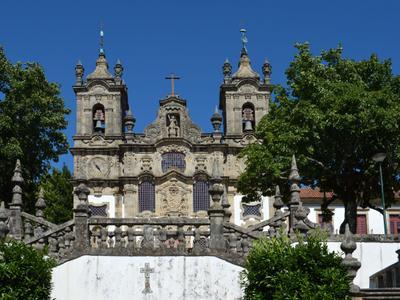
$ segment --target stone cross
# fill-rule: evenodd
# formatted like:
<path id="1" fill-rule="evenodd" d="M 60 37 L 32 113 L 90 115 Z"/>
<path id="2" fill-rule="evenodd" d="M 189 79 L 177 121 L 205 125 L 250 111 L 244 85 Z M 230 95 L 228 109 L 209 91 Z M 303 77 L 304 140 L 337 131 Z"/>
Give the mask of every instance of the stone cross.
<path id="1" fill-rule="evenodd" d="M 150 268 L 149 263 L 145 263 L 145 267 L 140 269 L 140 273 L 144 273 L 145 282 L 145 286 L 143 291 L 142 292 L 143 294 L 147 294 L 152 293 L 152 291 L 150 287 L 150 274 L 153 273 L 154 273 L 154 268 Z"/>

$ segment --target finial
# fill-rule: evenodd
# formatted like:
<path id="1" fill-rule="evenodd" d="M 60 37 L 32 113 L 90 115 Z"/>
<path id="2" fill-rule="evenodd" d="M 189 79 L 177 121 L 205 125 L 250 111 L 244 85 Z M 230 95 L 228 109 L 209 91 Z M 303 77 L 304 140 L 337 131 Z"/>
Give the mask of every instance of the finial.
<path id="1" fill-rule="evenodd" d="M 100 49 L 99 48 L 100 55 L 104 55 L 104 36 L 103 25 L 101 22 L 100 27 L 100 39 L 99 43 Z"/>
<path id="2" fill-rule="evenodd" d="M 357 274 L 357 270 L 361 267 L 361 263 L 357 259 L 352 256 L 352 254 L 355 250 L 357 246 L 354 240 L 353 235 L 350 230 L 349 225 L 350 224 L 346 224 L 345 229 L 345 233 L 344 238 L 340 246 L 342 250 L 345 254 L 345 256 L 342 261 L 342 265 L 347 269 L 348 275 L 351 281 L 350 287 L 350 291 L 354 293 L 360 290 L 359 286 L 355 285 L 353 281 Z"/>
<path id="3" fill-rule="evenodd" d="M 128 134 L 132 134 L 136 119 L 134 118 L 132 113 L 130 109 L 126 112 L 126 114 L 124 119 L 124 123 L 126 128 L 126 133 Z"/>
<path id="4" fill-rule="evenodd" d="M 223 65 L 222 70 L 223 68 L 223 73 L 225 82 L 228 82 L 230 80 L 232 73 L 232 66 L 229 61 L 230 60 L 226 59 Z"/>
<path id="5" fill-rule="evenodd" d="M 292 157 L 291 165 L 291 169 L 289 177 L 289 180 L 297 182 L 301 181 L 299 180 L 301 179 L 298 171 L 296 159 L 294 154 Z"/>
<path id="6" fill-rule="evenodd" d="M 264 82 L 265 84 L 269 84 L 270 82 L 271 70 L 271 66 L 267 58 L 265 58 L 264 64 L 262 66 L 262 70 L 264 77 Z"/>
<path id="7" fill-rule="evenodd" d="M 219 112 L 217 106 L 215 107 L 215 111 L 212 116 L 210 120 L 214 129 L 214 132 L 220 132 L 220 127 L 222 123 L 223 118 L 222 117 Z"/>
<path id="8" fill-rule="evenodd" d="M 14 173 L 12 178 L 12 182 L 16 184 L 21 184 L 25 181 L 24 180 L 22 176 L 22 172 L 21 165 L 19 158 L 18 160 L 17 158 L 16 163 L 14 170 Z"/>
<path id="9" fill-rule="evenodd" d="M 274 201 L 273 205 L 276 210 L 280 210 L 283 206 L 284 205 L 282 201 L 282 194 L 281 196 L 279 185 L 276 185 L 275 190 Z"/>
<path id="10" fill-rule="evenodd" d="M 40 218 L 43 218 L 44 214 L 43 211 L 46 207 L 46 204 L 44 198 L 44 191 L 43 187 L 40 187 L 39 193 L 38 195 L 38 199 L 36 203 L 35 204 L 36 212 L 36 216 Z"/>
<path id="11" fill-rule="evenodd" d="M 243 29 L 240 29 L 241 34 L 242 48 L 242 54 L 247 54 L 247 50 L 246 45 L 248 42 L 247 36 L 246 35 L 246 31 L 247 33 L 246 29 L 242 28 Z"/>
<path id="12" fill-rule="evenodd" d="M 119 81 L 120 81 L 123 74 L 123 71 L 124 69 L 121 63 L 120 59 L 117 59 L 117 60 L 116 64 L 114 68 L 114 72 L 115 78 Z"/>
<path id="13" fill-rule="evenodd" d="M 79 59 L 75 67 L 76 85 L 82 85 L 83 82 L 84 68 L 80 60 Z"/>
<path id="14" fill-rule="evenodd" d="M 23 203 L 22 202 L 22 190 L 21 186 L 24 181 L 23 177 L 22 176 L 21 164 L 19 159 L 17 159 L 12 180 L 14 184 L 14 186 L 12 192 L 13 193 L 12 200 L 10 207 L 15 207 L 21 209 Z"/>

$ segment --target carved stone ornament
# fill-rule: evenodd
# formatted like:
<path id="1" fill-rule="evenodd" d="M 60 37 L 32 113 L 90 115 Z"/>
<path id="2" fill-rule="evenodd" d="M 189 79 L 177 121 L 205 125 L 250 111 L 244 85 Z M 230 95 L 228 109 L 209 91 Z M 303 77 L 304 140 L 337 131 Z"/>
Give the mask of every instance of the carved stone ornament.
<path id="1" fill-rule="evenodd" d="M 195 167 L 196 171 L 204 171 L 204 173 L 207 169 L 207 157 L 205 156 L 199 156 L 195 158 L 196 165 Z"/>
<path id="2" fill-rule="evenodd" d="M 132 176 L 134 172 L 135 167 L 137 163 L 137 160 L 134 153 L 130 152 L 126 152 L 125 154 L 124 152 L 123 163 L 123 174 L 126 176 Z"/>
<path id="3" fill-rule="evenodd" d="M 152 170 L 152 162 L 153 162 L 151 157 L 147 156 L 146 156 L 141 159 L 141 170 L 144 172 L 151 172 Z"/>
<path id="4" fill-rule="evenodd" d="M 84 156 L 82 157 L 77 157 L 75 165 L 75 170 L 74 177 L 77 179 L 86 179 L 87 177 L 86 171 L 87 169 L 87 164 L 88 158 Z"/>
<path id="5" fill-rule="evenodd" d="M 244 93 L 252 93 L 256 92 L 256 88 L 252 85 L 248 84 L 246 84 L 242 85 L 239 89 L 239 92 Z"/>
<path id="6" fill-rule="evenodd" d="M 157 149 L 157 151 L 161 154 L 172 152 L 177 152 L 185 154 L 185 155 L 189 153 L 189 149 L 183 146 L 175 145 L 166 145 L 168 146 L 163 146 Z"/>
<path id="7" fill-rule="evenodd" d="M 161 199 L 161 215 L 166 216 L 184 216 L 188 215 L 188 202 L 190 191 L 188 187 L 174 178 L 160 186 L 158 193 Z"/>
<path id="8" fill-rule="evenodd" d="M 111 140 L 105 140 L 103 136 L 101 135 L 95 135 L 89 140 L 83 140 L 81 141 L 85 144 L 89 144 L 91 146 L 106 146 L 113 143 L 113 141 Z"/>
<path id="9" fill-rule="evenodd" d="M 246 145 L 258 142 L 257 138 L 252 134 L 248 134 L 239 139 L 234 139 L 234 142 L 240 144 L 242 146 L 246 146 Z"/>
<path id="10" fill-rule="evenodd" d="M 111 167 L 109 163 L 110 160 L 103 157 L 93 157 L 89 162 L 87 168 L 88 166 L 88 172 L 87 174 L 89 178 L 103 178 L 107 177 L 110 173 L 110 169 Z"/>

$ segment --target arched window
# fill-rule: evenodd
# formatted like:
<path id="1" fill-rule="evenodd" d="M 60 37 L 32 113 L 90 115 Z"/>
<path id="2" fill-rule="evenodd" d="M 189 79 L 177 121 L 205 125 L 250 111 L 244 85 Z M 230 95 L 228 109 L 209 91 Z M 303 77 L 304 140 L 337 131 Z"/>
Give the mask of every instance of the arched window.
<path id="1" fill-rule="evenodd" d="M 175 152 L 168 152 L 170 153 L 166 153 L 162 154 L 162 172 L 166 172 L 171 169 L 176 169 L 182 172 L 186 171 L 185 170 L 186 165 L 185 160 L 185 156 L 183 153 Z"/>
<path id="2" fill-rule="evenodd" d="M 255 114 L 254 105 L 251 103 L 248 102 L 244 104 L 242 108 L 242 126 L 243 132 L 253 131 L 255 127 Z"/>
<path id="3" fill-rule="evenodd" d="M 155 210 L 155 185 L 152 177 L 143 177 L 139 184 L 138 194 L 139 200 L 139 212 L 148 211 L 154 212 Z"/>
<path id="4" fill-rule="evenodd" d="M 209 209 L 210 205 L 209 184 L 206 177 L 205 176 L 201 176 L 201 177 L 196 178 L 193 185 L 193 210 L 194 212 L 201 211 L 206 211 Z"/>
<path id="5" fill-rule="evenodd" d="M 93 132 L 100 133 L 104 133 L 105 129 L 105 110 L 103 105 L 98 103 L 99 104 L 94 105 L 93 108 L 92 116 L 93 124 Z"/>

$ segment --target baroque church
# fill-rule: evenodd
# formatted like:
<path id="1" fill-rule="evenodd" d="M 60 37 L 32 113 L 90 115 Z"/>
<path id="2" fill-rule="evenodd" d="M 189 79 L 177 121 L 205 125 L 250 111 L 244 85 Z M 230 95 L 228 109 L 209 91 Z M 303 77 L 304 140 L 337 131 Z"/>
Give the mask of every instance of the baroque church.
<path id="1" fill-rule="evenodd" d="M 241 50 L 237 70 L 232 70 L 232 66 L 227 59 L 222 68 L 223 74 L 218 107 L 210 118 L 214 131 L 210 133 L 202 132 L 200 127 L 193 123 L 188 112 L 186 100 L 173 92 L 173 82 L 175 77 L 171 75 L 172 91 L 166 98 L 160 100 L 156 119 L 144 129 L 144 133 L 134 132 L 135 118 L 132 113 L 135 109 L 130 107 L 128 100 L 127 86 L 122 77 L 124 69 L 119 60 L 111 73 L 105 52 L 101 46 L 94 71 L 85 77 L 83 65 L 79 62 L 75 68 L 76 81 L 73 87 L 76 97 L 77 121 L 73 147 L 71 151 L 74 157 L 74 187 L 83 182 L 90 188 L 89 202 L 92 215 L 113 217 L 166 216 L 205 217 L 210 204 L 209 181 L 212 175 L 222 177 L 224 188 L 223 204 L 229 204 L 232 213 L 231 220 L 244 224 L 246 220 L 257 221 L 267 218 L 269 210 L 263 207 L 263 202 L 241 203 L 236 187 L 237 178 L 244 169 L 244 161 L 237 156 L 243 147 L 256 140 L 253 134 L 255 126 L 268 111 L 270 95 L 270 81 L 271 67 L 267 60 L 262 66 L 262 77 L 252 68 L 246 45 L 245 31 L 242 30 L 243 46 Z M 75 199 L 75 206 L 79 199 Z"/>

